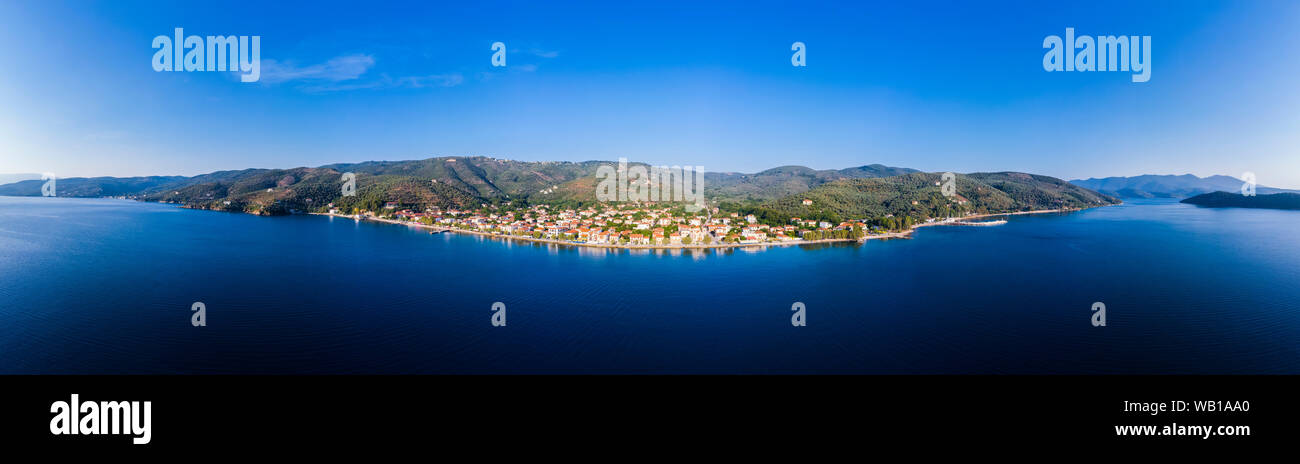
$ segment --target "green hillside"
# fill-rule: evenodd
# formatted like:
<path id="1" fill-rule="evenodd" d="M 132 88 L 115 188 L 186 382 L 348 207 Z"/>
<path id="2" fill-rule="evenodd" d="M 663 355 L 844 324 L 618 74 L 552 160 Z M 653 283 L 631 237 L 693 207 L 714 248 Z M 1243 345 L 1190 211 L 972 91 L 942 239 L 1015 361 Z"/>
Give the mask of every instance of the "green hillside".
<path id="1" fill-rule="evenodd" d="M 183 204 L 190 207 L 271 215 L 327 210 L 330 203 L 346 212 L 382 210 L 390 202 L 401 208 L 476 208 L 486 205 L 516 205 L 543 204 L 574 206 L 595 204 L 596 169 L 616 162 L 524 162 L 477 156 L 473 157 L 444 157 L 406 161 L 372 161 L 307 168 L 222 171 L 191 177 L 163 177 L 59 179 L 58 196 L 98 197 L 113 196 Z M 709 204 L 726 211 L 754 213 L 769 223 L 784 223 L 792 217 L 829 220 L 875 218 L 891 215 L 919 220 L 971 213 L 1004 212 L 1038 209 L 1079 208 L 1114 203 L 1115 199 L 1051 177 L 1009 172 L 957 175 L 957 195 L 951 199 L 941 195 L 939 175 L 877 164 L 838 170 L 816 170 L 800 166 L 784 166 L 752 174 L 706 173 L 704 194 Z M 42 181 L 26 181 L 0 186 L 0 195 L 39 195 Z M 342 196 L 343 176 L 347 172 L 355 173 L 356 196 Z"/>
<path id="2" fill-rule="evenodd" d="M 889 216 L 910 217 L 917 221 L 933 218 L 955 217 L 970 214 L 995 213 L 1068 208 L 1083 208 L 1118 203 L 1117 199 L 1084 189 L 1052 177 L 1010 172 L 959 174 L 955 177 L 955 195 L 947 198 L 942 194 L 941 173 L 913 173 L 894 177 L 837 180 L 799 194 L 790 195 L 756 205 L 732 205 L 735 209 L 754 214 L 765 222 L 775 224 L 788 222 L 793 217 L 837 222 L 850 219 L 869 219 Z"/>
<path id="3" fill-rule="evenodd" d="M 1282 193 L 1248 196 L 1235 193 L 1221 192 L 1213 192 L 1195 196 L 1182 200 L 1181 203 L 1186 203 L 1204 207 L 1219 208 L 1230 207 L 1293 210 L 1300 210 L 1300 194 L 1292 193 Z"/>

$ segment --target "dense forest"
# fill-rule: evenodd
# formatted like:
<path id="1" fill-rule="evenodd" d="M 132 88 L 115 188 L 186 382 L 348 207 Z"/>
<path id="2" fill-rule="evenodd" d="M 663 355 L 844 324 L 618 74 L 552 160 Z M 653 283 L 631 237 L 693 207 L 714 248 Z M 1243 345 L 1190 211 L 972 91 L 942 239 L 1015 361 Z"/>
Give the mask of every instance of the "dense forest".
<path id="1" fill-rule="evenodd" d="M 921 221 L 925 219 L 955 217 L 970 214 L 1012 212 L 1050 209 L 1081 208 L 1118 203 L 1117 199 L 1075 186 L 1056 178 L 1020 173 L 1005 172 L 955 175 L 953 196 L 943 196 L 941 173 L 914 173 L 883 178 L 849 179 L 831 182 L 803 193 L 759 203 L 742 203 L 726 204 L 728 208 L 755 215 L 768 224 L 786 223 L 793 218 L 823 221 L 834 223 L 851 219 L 870 219 L 882 221 L 895 217 Z"/>
<path id="2" fill-rule="evenodd" d="M 1212 192 L 1185 199 L 1180 202 L 1206 207 L 1229 207 L 1300 210 L 1300 194 L 1292 193 L 1282 193 L 1248 196 L 1237 193 L 1219 192 Z"/>
<path id="3" fill-rule="evenodd" d="M 223 171 L 192 177 L 164 177 L 59 179 L 58 196 L 109 196 L 185 204 L 190 207 L 271 215 L 328 210 L 330 203 L 345 212 L 380 211 L 386 204 L 419 210 L 434 208 L 478 209 L 490 206 L 523 207 L 534 204 L 576 207 L 595 205 L 596 168 L 614 162 L 525 162 L 483 157 L 444 157 L 409 161 L 377 161 L 306 168 Z M 793 218 L 837 223 L 849 219 L 868 220 L 892 230 L 914 221 L 967 214 L 1097 206 L 1118 202 L 1113 198 L 1050 177 L 1019 173 L 978 173 L 955 176 L 955 195 L 943 196 L 940 174 L 876 165 L 836 170 L 816 170 L 799 166 L 785 166 L 753 174 L 706 173 L 704 194 L 709 205 L 722 211 L 756 215 L 764 224 L 786 224 Z M 41 180 L 31 180 L 0 186 L 0 195 L 40 195 Z M 355 195 L 343 196 L 343 173 L 355 173 Z"/>

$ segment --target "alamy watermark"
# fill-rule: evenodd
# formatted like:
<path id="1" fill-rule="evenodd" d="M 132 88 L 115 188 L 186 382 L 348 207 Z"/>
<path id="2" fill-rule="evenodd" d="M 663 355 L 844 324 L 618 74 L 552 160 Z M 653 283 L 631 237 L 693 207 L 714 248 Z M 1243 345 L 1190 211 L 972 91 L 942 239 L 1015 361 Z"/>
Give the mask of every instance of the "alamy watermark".
<path id="1" fill-rule="evenodd" d="M 155 72 L 172 71 L 198 72 L 202 71 L 241 72 L 240 81 L 247 83 L 260 81 L 260 36 L 204 36 L 191 35 L 185 38 L 183 28 L 174 28 L 174 37 L 163 35 L 156 36 L 151 43 L 156 50 L 151 64 Z"/>
<path id="2" fill-rule="evenodd" d="M 793 327 L 806 327 L 806 305 L 802 302 L 793 302 L 791 309 L 793 313 L 791 317 L 791 323 Z"/>
<path id="3" fill-rule="evenodd" d="M 191 324 L 195 327 L 206 327 L 206 305 L 201 302 L 194 302 L 191 307 L 193 314 L 191 318 Z"/>
<path id="4" fill-rule="evenodd" d="M 341 190 L 341 195 L 345 197 L 356 196 L 356 174 L 352 172 L 347 172 L 342 174 L 341 180 L 343 182 Z"/>
<path id="5" fill-rule="evenodd" d="M 1132 72 L 1131 82 L 1148 82 L 1151 74 L 1151 36 L 1099 36 L 1095 38 L 1087 35 L 1075 36 L 1075 28 L 1066 28 L 1065 38 L 1055 35 L 1049 35 L 1043 40 L 1042 47 L 1049 50 L 1044 55 L 1042 65 L 1047 72 L 1061 71 L 1113 71 Z"/>
<path id="6" fill-rule="evenodd" d="M 56 177 L 54 173 L 42 173 L 41 179 L 45 181 L 41 188 L 41 195 L 48 197 L 56 197 Z"/>
<path id="7" fill-rule="evenodd" d="M 1241 187 L 1241 192 L 1243 196 L 1249 196 L 1251 197 L 1256 196 L 1257 179 L 1255 173 L 1251 172 L 1244 172 L 1242 176 L 1243 185 Z"/>
<path id="8" fill-rule="evenodd" d="M 1101 302 L 1096 302 L 1092 304 L 1091 310 L 1092 312 L 1091 322 L 1094 327 L 1106 327 L 1106 305 Z"/>
<path id="9" fill-rule="evenodd" d="M 629 166 L 627 158 L 619 158 L 617 169 L 613 166 L 603 165 L 596 170 L 596 177 L 599 181 L 596 187 L 596 199 L 602 202 L 687 202 L 686 211 L 697 212 L 704 209 L 704 168 L 700 166 L 651 166 L 637 165 Z"/>
<path id="10" fill-rule="evenodd" d="M 50 433 L 55 436 L 98 435 L 131 435 L 133 444 L 148 444 L 151 440 L 151 401 L 82 401 L 79 394 L 73 393 L 68 401 L 56 401 L 51 404 L 49 412 L 53 414 L 49 426 Z"/>
<path id="11" fill-rule="evenodd" d="M 941 175 L 941 194 L 945 197 L 954 197 L 956 194 L 956 187 L 955 183 L 956 179 L 956 175 L 951 172 L 946 172 Z"/>
<path id="12" fill-rule="evenodd" d="M 491 57 L 491 67 L 506 67 L 506 45 L 502 42 L 495 42 L 490 46 L 493 53 Z"/>
<path id="13" fill-rule="evenodd" d="M 504 327 L 507 325 L 506 314 L 506 305 L 501 302 L 494 302 L 491 306 L 492 315 L 490 320 L 493 327 Z"/>

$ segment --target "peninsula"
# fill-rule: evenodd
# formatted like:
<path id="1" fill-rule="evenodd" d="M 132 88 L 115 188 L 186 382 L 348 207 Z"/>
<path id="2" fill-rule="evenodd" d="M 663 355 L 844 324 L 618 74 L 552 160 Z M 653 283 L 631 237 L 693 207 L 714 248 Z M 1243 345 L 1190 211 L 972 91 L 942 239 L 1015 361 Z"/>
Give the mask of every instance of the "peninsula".
<path id="1" fill-rule="evenodd" d="M 702 175 L 702 202 L 660 201 L 598 201 L 597 171 L 615 162 L 526 162 L 484 157 L 442 157 L 408 161 L 374 161 L 306 168 L 223 171 L 191 177 L 81 178 L 59 179 L 57 196 L 112 197 L 178 204 L 188 208 L 266 215 L 321 214 L 427 227 L 434 232 L 449 231 L 507 237 L 551 243 L 609 247 L 713 247 L 821 243 L 907 237 L 916 227 L 930 225 L 987 225 L 991 222 L 969 223 L 970 219 L 993 215 L 1070 211 L 1119 203 L 1118 199 L 1052 177 L 1016 172 L 954 174 L 925 172 L 876 164 L 837 170 L 816 170 L 799 166 L 784 166 L 752 174 L 707 172 Z M 0 186 L 0 195 L 41 195 L 41 181 L 31 180 Z M 650 178 L 637 187 L 668 189 L 669 184 Z"/>
<path id="2" fill-rule="evenodd" d="M 1205 207 L 1219 208 L 1230 207 L 1292 210 L 1300 210 L 1300 194 L 1294 193 L 1282 193 L 1253 195 L 1247 196 L 1239 193 L 1219 192 L 1212 192 L 1184 199 L 1180 202 Z"/>

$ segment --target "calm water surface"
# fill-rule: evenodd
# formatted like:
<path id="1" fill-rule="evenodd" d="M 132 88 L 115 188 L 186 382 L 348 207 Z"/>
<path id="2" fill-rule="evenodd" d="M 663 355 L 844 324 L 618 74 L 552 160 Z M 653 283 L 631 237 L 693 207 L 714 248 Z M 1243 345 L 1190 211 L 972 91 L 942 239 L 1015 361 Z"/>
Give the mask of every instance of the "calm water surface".
<path id="1" fill-rule="evenodd" d="M 1300 212 L 1201 208 L 1169 201 L 1141 201 L 1065 215 L 1013 217 L 1005 227 L 925 227 L 909 240 L 873 241 L 857 245 L 690 252 L 606 250 L 532 244 L 311 216 L 266 218 L 128 201 L 0 197 L 0 373 L 1164 373 L 1300 373 Z M 207 306 L 208 327 L 190 326 L 190 305 L 198 300 Z M 1095 329 L 1089 322 L 1093 302 L 1106 304 L 1109 326 Z M 507 305 L 508 326 L 494 329 L 489 322 L 494 301 Z M 807 305 L 808 327 L 790 327 L 791 303 Z"/>

